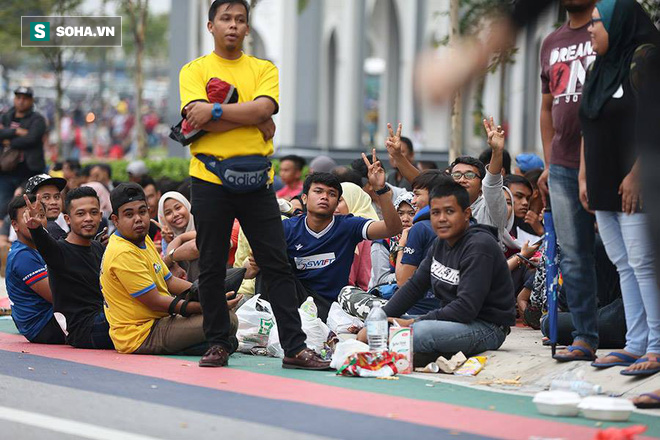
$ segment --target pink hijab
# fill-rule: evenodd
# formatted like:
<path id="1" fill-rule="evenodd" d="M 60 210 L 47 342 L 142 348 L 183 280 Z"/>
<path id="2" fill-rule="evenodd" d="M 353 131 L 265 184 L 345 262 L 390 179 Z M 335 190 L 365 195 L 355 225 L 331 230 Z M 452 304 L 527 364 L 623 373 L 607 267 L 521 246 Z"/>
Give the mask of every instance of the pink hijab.
<path id="1" fill-rule="evenodd" d="M 93 181 L 89 182 L 80 185 L 86 187 L 90 187 L 95 190 L 99 198 L 100 202 L 100 208 L 104 216 L 108 217 L 112 212 L 112 208 L 110 198 L 110 193 L 106 187 L 100 182 Z"/>

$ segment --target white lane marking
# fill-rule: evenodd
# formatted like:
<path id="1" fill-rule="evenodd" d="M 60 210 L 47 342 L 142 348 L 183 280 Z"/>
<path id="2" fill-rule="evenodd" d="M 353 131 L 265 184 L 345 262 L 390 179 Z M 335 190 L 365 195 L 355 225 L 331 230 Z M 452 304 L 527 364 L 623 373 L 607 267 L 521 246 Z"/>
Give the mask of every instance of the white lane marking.
<path id="1" fill-rule="evenodd" d="M 38 413 L 25 411 L 7 407 L 0 406 L 0 419 L 37 427 L 52 431 L 73 435 L 94 440 L 159 440 L 154 437 L 146 436 L 85 423 L 61 418 Z"/>

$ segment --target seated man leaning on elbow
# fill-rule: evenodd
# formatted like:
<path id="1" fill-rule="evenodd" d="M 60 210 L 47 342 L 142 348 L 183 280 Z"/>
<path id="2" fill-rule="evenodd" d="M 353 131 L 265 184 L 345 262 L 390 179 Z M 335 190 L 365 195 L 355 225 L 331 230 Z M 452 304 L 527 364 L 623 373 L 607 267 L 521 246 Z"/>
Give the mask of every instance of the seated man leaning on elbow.
<path id="1" fill-rule="evenodd" d="M 412 319 L 396 319 L 401 326 L 412 326 L 414 334 L 413 351 L 422 358 L 434 358 L 441 354 L 451 354 L 462 351 L 467 357 L 488 350 L 496 350 L 501 346 L 515 321 L 515 304 L 512 281 L 508 269 L 506 260 L 497 242 L 497 231 L 494 227 L 483 225 L 470 226 L 471 209 L 468 191 L 456 182 L 446 182 L 434 187 L 430 194 L 431 224 L 438 238 L 413 276 L 383 308 L 389 317 L 400 317 L 430 289 L 440 301 L 441 307 Z M 366 342 L 366 330 L 363 329 L 357 338 Z"/>
<path id="2" fill-rule="evenodd" d="M 144 191 L 136 183 L 122 183 L 111 192 L 112 213 L 111 219 L 117 229 L 110 239 L 103 258 L 100 280 L 105 303 L 106 316 L 110 325 L 110 335 L 116 349 L 122 353 L 153 354 L 169 354 L 184 353 L 190 355 L 202 355 L 208 348 L 202 326 L 201 306 L 198 301 L 184 300 L 180 296 L 190 289 L 191 283 L 173 276 L 164 264 L 148 234 L 150 219 Z M 231 312 L 232 336 L 236 333 L 238 318 Z M 237 298 L 229 302 L 230 309 L 234 308 L 241 299 Z M 234 336 L 234 351 L 238 345 Z"/>

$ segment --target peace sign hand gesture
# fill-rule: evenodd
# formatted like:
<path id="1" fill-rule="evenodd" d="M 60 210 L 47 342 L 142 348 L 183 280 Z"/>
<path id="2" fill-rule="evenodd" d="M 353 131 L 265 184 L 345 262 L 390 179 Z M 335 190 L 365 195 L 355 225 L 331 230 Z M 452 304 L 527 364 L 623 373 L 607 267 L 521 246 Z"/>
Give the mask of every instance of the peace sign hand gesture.
<path id="1" fill-rule="evenodd" d="M 486 119 L 483 120 L 484 127 L 486 131 L 487 135 L 487 141 L 489 145 L 493 151 L 500 151 L 504 150 L 505 133 L 501 125 L 497 125 L 496 128 L 493 117 L 491 115 L 490 120 Z"/>
<path id="2" fill-rule="evenodd" d="M 366 155 L 362 152 L 362 157 L 367 167 L 368 172 L 367 174 L 368 180 L 372 187 L 375 192 L 384 188 L 386 179 L 385 172 L 380 162 L 376 157 L 376 151 L 374 148 L 372 151 L 372 159 L 371 164 Z"/>
<path id="3" fill-rule="evenodd" d="M 42 221 L 44 214 L 43 207 L 40 195 L 37 195 L 36 200 L 34 203 L 29 200 L 28 196 L 24 193 L 24 199 L 26 203 L 26 208 L 23 214 L 24 220 L 26 224 L 29 229 L 36 229 L 43 226 Z"/>
<path id="4" fill-rule="evenodd" d="M 389 133 L 389 137 L 386 141 L 386 146 L 388 153 L 391 157 L 395 158 L 402 155 L 401 144 L 401 138 L 402 124 L 399 122 L 396 134 L 393 130 L 392 126 L 389 122 L 387 125 Z"/>

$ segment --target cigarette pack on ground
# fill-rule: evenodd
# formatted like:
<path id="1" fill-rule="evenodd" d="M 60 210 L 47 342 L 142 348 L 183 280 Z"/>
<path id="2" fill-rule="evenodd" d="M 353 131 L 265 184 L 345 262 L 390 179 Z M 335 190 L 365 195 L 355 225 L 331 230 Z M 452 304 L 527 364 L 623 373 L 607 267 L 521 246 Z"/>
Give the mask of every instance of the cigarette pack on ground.
<path id="1" fill-rule="evenodd" d="M 409 374 L 413 372 L 413 335 L 412 328 L 408 327 L 391 327 L 389 330 L 389 351 L 402 355 L 404 357 L 396 361 L 397 370 L 401 374 Z"/>
<path id="2" fill-rule="evenodd" d="M 464 376 L 476 376 L 483 368 L 488 358 L 484 356 L 470 357 L 463 365 L 454 372 L 455 375 Z"/>

